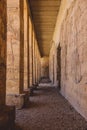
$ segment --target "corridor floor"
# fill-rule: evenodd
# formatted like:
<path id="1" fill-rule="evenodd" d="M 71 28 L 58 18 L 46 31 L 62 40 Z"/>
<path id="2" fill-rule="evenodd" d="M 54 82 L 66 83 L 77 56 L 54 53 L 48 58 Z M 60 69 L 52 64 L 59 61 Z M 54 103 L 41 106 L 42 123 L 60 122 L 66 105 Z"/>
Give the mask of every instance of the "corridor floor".
<path id="1" fill-rule="evenodd" d="M 84 118 L 80 116 L 66 100 L 60 94 L 57 89 L 53 87 L 50 85 L 43 84 L 43 85 L 38 87 L 38 89 L 34 91 L 34 95 L 30 97 L 30 104 L 28 108 L 20 110 L 17 110 L 16 115 L 16 123 L 20 128 L 22 130 L 87 130 L 87 123 Z M 17 129 L 19 130 L 19 128 Z"/>

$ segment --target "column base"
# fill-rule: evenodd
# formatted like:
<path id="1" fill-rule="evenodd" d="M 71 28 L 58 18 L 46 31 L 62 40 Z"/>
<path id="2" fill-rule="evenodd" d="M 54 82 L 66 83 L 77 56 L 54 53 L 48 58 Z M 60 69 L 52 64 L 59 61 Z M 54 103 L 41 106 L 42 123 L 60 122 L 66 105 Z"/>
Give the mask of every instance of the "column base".
<path id="1" fill-rule="evenodd" d="M 13 106 L 7 106 L 3 105 L 5 106 L 0 106 L 0 130 L 14 130 L 15 128 L 15 107 Z"/>
<path id="2" fill-rule="evenodd" d="M 25 97 L 26 94 L 9 94 L 7 95 L 6 96 L 6 104 L 9 105 L 13 105 L 17 108 L 15 109 L 22 109 L 24 107 Z"/>
<path id="3" fill-rule="evenodd" d="M 30 91 L 30 96 L 34 95 L 33 94 L 33 86 L 31 86 L 29 87 Z"/>
<path id="4" fill-rule="evenodd" d="M 34 93 L 34 90 L 37 90 L 38 83 L 34 84 L 28 88 L 30 88 L 30 95 L 31 97 Z"/>
<path id="5" fill-rule="evenodd" d="M 28 89 L 24 90 L 25 95 L 24 102 L 24 107 L 28 107 L 29 105 L 29 103 L 30 91 L 31 90 Z"/>

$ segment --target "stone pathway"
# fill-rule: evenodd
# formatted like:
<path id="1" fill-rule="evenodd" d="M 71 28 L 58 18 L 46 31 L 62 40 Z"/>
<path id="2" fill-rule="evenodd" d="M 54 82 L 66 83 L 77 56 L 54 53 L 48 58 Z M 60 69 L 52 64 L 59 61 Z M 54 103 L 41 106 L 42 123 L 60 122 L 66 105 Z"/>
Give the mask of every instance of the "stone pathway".
<path id="1" fill-rule="evenodd" d="M 87 130 L 87 123 L 83 117 L 79 115 L 67 101 L 61 96 L 56 88 L 52 87 L 51 88 L 48 84 L 46 85 L 45 83 L 45 86 L 41 86 L 41 88 L 39 84 L 39 88 L 36 90 L 35 91 L 33 96 L 31 97 L 30 98 L 30 103 L 29 108 L 24 109 L 20 110 L 17 110 L 16 115 L 16 124 L 20 127 L 16 130 Z"/>

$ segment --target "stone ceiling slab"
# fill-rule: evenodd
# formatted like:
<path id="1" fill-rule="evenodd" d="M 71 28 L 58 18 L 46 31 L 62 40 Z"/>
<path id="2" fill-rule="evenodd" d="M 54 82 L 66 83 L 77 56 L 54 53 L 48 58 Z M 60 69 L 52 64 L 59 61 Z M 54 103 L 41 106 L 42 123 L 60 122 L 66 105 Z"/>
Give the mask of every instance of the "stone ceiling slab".
<path id="1" fill-rule="evenodd" d="M 61 1 L 62 0 L 29 0 L 30 4 L 31 12 L 35 28 L 35 30 L 39 46 L 41 54 L 41 56 L 48 56 L 50 51 L 52 38 L 53 36 L 55 26 L 57 17 L 58 14 Z"/>

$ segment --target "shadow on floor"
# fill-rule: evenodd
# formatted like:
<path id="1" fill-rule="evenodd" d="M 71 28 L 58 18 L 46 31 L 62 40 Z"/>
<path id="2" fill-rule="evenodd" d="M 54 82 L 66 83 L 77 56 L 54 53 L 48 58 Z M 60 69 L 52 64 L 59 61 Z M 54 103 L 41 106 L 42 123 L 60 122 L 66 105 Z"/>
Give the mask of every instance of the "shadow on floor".
<path id="1" fill-rule="evenodd" d="M 38 109 L 43 107 L 46 106 L 46 103 L 38 102 L 31 101 L 30 104 L 30 106 L 29 107 L 33 109 L 34 108 L 38 108 Z"/>
<path id="2" fill-rule="evenodd" d="M 44 85 L 43 87 L 38 87 L 38 89 L 34 91 L 34 96 L 30 97 L 30 100 L 28 109 L 26 109 L 26 108 L 19 111 L 18 109 L 16 112 L 16 122 L 21 128 L 17 126 L 17 129 L 15 130 L 87 130 L 87 121 L 78 113 L 76 111 L 69 103 L 60 93 L 57 88 L 53 87 L 52 86 L 48 87 Z"/>
<path id="3" fill-rule="evenodd" d="M 22 128 L 19 128 L 21 127 L 17 125 L 19 124 L 15 124 L 15 130 L 22 130 Z"/>

